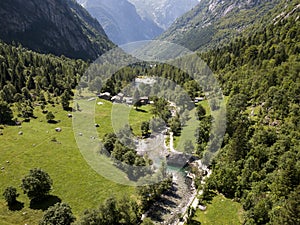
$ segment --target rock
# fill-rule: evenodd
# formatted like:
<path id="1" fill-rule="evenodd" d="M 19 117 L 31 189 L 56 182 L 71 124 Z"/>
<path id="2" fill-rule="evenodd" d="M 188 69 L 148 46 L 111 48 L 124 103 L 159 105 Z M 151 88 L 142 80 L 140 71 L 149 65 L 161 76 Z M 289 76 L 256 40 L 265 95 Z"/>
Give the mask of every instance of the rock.
<path id="1" fill-rule="evenodd" d="M 59 56 L 64 55 L 71 58 L 95 59 L 107 50 L 114 46 L 108 39 L 100 24 L 93 18 L 80 6 L 75 1 L 47 0 L 42 1 L 38 0 L 33 0 L 27 1 L 25 5 L 19 0 L 12 0 L 8 2 L 1 1 L 1 5 L 0 14 L 3 15 L 0 21 L 0 39 L 7 42 L 15 41 L 32 50 L 44 53 L 52 53 Z M 98 43 L 99 38 L 102 40 Z M 36 25 L 41 23 L 44 25 Z"/>
<path id="2" fill-rule="evenodd" d="M 198 207 L 201 211 L 205 211 L 206 210 L 206 206 L 200 205 Z"/>
<path id="3" fill-rule="evenodd" d="M 23 132 L 21 131 L 18 132 L 19 135 L 23 135 Z"/>

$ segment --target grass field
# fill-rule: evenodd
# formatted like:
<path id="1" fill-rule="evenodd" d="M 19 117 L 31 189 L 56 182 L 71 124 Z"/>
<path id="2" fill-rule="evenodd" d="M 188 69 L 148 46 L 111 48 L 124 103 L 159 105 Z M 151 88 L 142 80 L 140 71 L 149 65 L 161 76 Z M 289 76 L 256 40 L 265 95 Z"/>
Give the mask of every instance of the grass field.
<path id="1" fill-rule="evenodd" d="M 108 197 L 112 195 L 119 196 L 124 195 L 131 196 L 135 194 L 133 187 L 125 186 L 115 183 L 101 176 L 92 169 L 86 162 L 82 156 L 76 144 L 72 127 L 72 118 L 68 118 L 66 111 L 61 110 L 61 106 L 47 106 L 48 110 L 53 112 L 55 116 L 55 120 L 61 120 L 56 124 L 50 124 L 46 122 L 45 115 L 41 113 L 40 109 L 35 110 L 36 119 L 31 119 L 30 123 L 22 123 L 22 127 L 14 126 L 8 126 L 3 129 L 3 136 L 0 136 L 0 167 L 5 167 L 0 172 L 0 225 L 17 224 L 37 224 L 43 213 L 41 210 L 34 210 L 29 208 L 30 203 L 27 197 L 20 190 L 21 179 L 33 168 L 37 167 L 47 171 L 53 180 L 53 189 L 51 193 L 70 205 L 74 213 L 78 217 L 86 208 L 95 208 Z M 24 203 L 24 208 L 19 211 L 9 211 L 3 198 L 2 194 L 5 188 L 12 185 L 16 187 L 20 194 L 19 201 Z M 108 125 L 99 127 L 99 135 L 101 136 L 109 131 Z M 100 112 L 96 116 L 96 120 L 108 122 L 109 120 L 105 118 L 100 118 L 103 112 L 104 106 Z M 62 132 L 55 132 L 55 127 L 62 127 Z M 18 135 L 19 130 L 23 132 L 23 135 Z"/>
<path id="2" fill-rule="evenodd" d="M 199 126 L 199 122 L 196 117 L 195 112 L 196 114 L 196 108 L 194 108 L 190 113 L 190 118 L 187 122 L 185 126 L 183 128 L 180 136 L 178 137 L 174 137 L 174 148 L 179 151 L 184 151 L 184 145 L 185 141 L 190 140 L 191 140 L 195 148 L 196 144 L 196 137 L 194 136 L 197 128 Z M 206 111 L 206 115 L 209 115 L 210 113 L 210 108 L 207 100 L 205 100 L 197 104 L 199 104 L 202 105 Z"/>
<path id="3" fill-rule="evenodd" d="M 150 106 L 141 107 L 138 111 L 124 104 L 113 104 L 110 102 L 98 99 L 96 103 L 93 98 L 85 97 L 83 98 L 79 98 L 74 101 L 80 105 L 80 109 L 73 113 L 73 128 L 77 144 L 83 157 L 93 169 L 103 176 L 118 183 L 129 185 L 134 185 L 134 183 L 128 180 L 127 176 L 111 164 L 113 162 L 104 156 L 99 157 L 99 152 L 101 144 L 95 137 L 100 136 L 101 139 L 106 133 L 117 132 L 127 124 L 131 125 L 135 134 L 139 135 L 140 131 L 140 127 L 143 121 L 148 121 L 151 117 L 150 110 Z M 98 128 L 94 127 L 96 122 L 99 126 Z"/>
<path id="4" fill-rule="evenodd" d="M 204 211 L 197 210 L 193 220 L 200 222 L 201 222 L 201 225 L 241 225 L 243 221 L 242 215 L 243 209 L 242 211 L 242 206 L 238 203 L 226 198 L 224 196 L 218 195 L 212 200 L 211 204 L 208 205 L 206 211 L 202 212 Z"/>
<path id="5" fill-rule="evenodd" d="M 152 114 L 150 112 L 152 107 L 151 105 L 147 105 L 139 107 L 137 111 L 134 107 L 123 104 L 112 104 L 111 102 L 103 100 L 97 100 L 104 104 L 100 105 L 97 104 L 95 109 L 96 115 L 96 122 L 101 126 L 97 129 L 101 138 L 106 133 L 113 132 L 118 130 L 124 126 L 124 125 L 129 123 L 133 130 L 133 133 L 138 136 L 141 136 L 141 130 L 140 128 L 143 121 L 148 121 L 152 118 Z"/>

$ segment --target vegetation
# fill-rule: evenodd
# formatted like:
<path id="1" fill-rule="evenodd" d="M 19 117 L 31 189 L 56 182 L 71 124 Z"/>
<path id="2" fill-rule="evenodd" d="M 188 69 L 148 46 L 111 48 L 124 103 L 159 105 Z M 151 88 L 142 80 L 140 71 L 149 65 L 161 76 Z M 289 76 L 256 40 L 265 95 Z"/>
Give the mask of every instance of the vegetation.
<path id="1" fill-rule="evenodd" d="M 163 161 L 162 164 L 158 172 L 157 172 L 152 176 L 148 175 L 143 177 L 139 179 L 138 184 L 139 182 L 139 186 L 136 188 L 140 198 L 142 210 L 146 211 L 151 204 L 152 204 L 160 198 L 163 193 L 169 189 L 172 185 L 172 176 L 171 174 L 167 174 L 165 161 L 164 163 Z"/>
<path id="2" fill-rule="evenodd" d="M 113 159 L 116 166 L 124 171 L 127 175 L 130 180 L 137 180 L 141 177 L 146 175 L 146 174 L 151 172 L 150 168 L 146 168 L 152 164 L 152 161 L 146 157 L 138 155 L 131 137 L 131 128 L 127 125 L 119 131 L 116 135 L 113 133 L 106 134 L 104 137 L 103 146 L 101 153 L 111 157 Z"/>
<path id="3" fill-rule="evenodd" d="M 7 187 L 4 192 L 3 195 L 7 204 L 9 207 L 13 205 L 17 202 L 17 197 L 20 195 L 17 193 L 17 189 L 15 187 L 9 186 L 11 187 Z"/>
<path id="4" fill-rule="evenodd" d="M 103 103 L 103 104 L 97 107 L 95 112 L 96 114 L 95 122 L 100 125 L 97 130 L 101 139 L 103 138 L 105 134 L 114 132 L 114 128 L 112 126 L 112 117 L 113 113 L 121 111 L 125 113 L 121 115 L 119 113 L 118 116 L 113 118 L 116 124 L 120 125 L 120 128 L 124 127 L 128 122 L 132 129 L 133 134 L 137 136 L 142 136 L 141 126 L 143 122 L 149 121 L 153 116 L 151 112 L 153 106 L 149 105 L 140 106 L 139 110 L 133 110 L 133 108 L 127 106 L 122 104 L 113 104 L 109 101 L 101 100 L 99 101 Z"/>
<path id="5" fill-rule="evenodd" d="M 243 211 L 242 206 L 238 203 L 224 197 L 225 196 L 217 195 L 207 206 L 206 210 L 205 211 L 197 210 L 194 217 L 192 219 L 188 225 L 198 224 L 194 221 L 200 221 L 202 225 L 241 225 L 243 222 L 243 217 L 242 215 Z"/>
<path id="6" fill-rule="evenodd" d="M 8 103 L 4 101 L 0 101 L 0 124 L 8 124 L 12 121 L 13 117 L 13 113 L 8 104 Z"/>
<path id="7" fill-rule="evenodd" d="M 52 0 L 46 0 L 41 4 L 36 0 L 32 0 L 32 4 L 24 5 L 20 5 L 20 1 L 13 0 L 8 3 L 1 4 L 1 10 L 3 14 L 12 16 L 14 20 L 6 18 L 0 21 L 0 39 L 8 43 L 20 43 L 27 48 L 42 53 L 51 53 L 59 56 L 63 55 L 72 58 L 78 58 L 86 60 L 94 60 L 105 52 L 114 47 L 114 44 L 109 40 L 100 24 L 81 6 L 74 0 L 57 1 L 54 6 Z M 22 29 L 22 23 L 28 29 Z M 63 21 L 63 23 L 59 23 L 56 21 Z M 38 11 L 44 13 L 35 13 Z"/>
<path id="8" fill-rule="evenodd" d="M 1 169 L 1 181 L 16 188 L 0 186 L 6 202 L 0 200 L 0 221 L 7 224 L 37 223 L 42 217 L 41 209 L 46 210 L 43 221 L 47 224 L 63 218 L 66 224 L 74 220 L 70 207 L 62 203 L 54 206 L 46 197 L 51 192 L 56 203 L 61 200 L 56 196 L 61 196 L 74 210 L 75 216 L 98 205 L 114 193 L 119 195 L 115 198 L 110 198 L 97 209 L 88 211 L 79 219 L 78 224 L 88 224 L 92 221 L 105 224 L 134 224 L 139 223 L 140 214 L 159 198 L 163 192 L 171 186 L 173 180 L 167 174 L 163 165 L 161 172 L 151 177 L 145 177 L 154 183 L 148 186 L 143 178 L 138 181 L 143 185 L 135 189 L 116 184 L 100 176 L 87 165 L 76 146 L 70 120 L 65 110 L 69 111 L 74 89 L 87 66 L 83 61 L 38 54 L 25 49 L 0 43 L 0 123 L 3 124 L 0 138 L 1 158 L 10 160 Z M 214 71 L 219 80 L 225 95 L 229 96 L 227 103 L 227 127 L 221 150 L 211 163 L 213 172 L 204 185 L 203 203 L 211 198 L 211 193 L 216 191 L 240 203 L 245 211 L 245 225 L 260 224 L 299 224 L 299 204 L 300 168 L 299 164 L 300 134 L 300 81 L 299 10 L 294 10 L 294 0 L 286 9 L 286 13 L 264 28 L 257 27 L 252 34 L 246 34 L 231 41 L 228 45 L 200 54 Z M 135 150 L 130 135 L 147 136 L 150 131 L 159 131 L 163 124 L 168 124 L 175 135 L 186 135 L 183 127 L 191 125 L 192 118 L 198 116 L 199 120 L 192 127 L 197 127 L 195 143 L 189 139 L 180 147 L 187 152 L 195 148 L 195 153 L 201 156 L 205 150 L 210 137 L 211 121 L 215 119 L 212 112 L 210 116 L 207 101 L 201 102 L 197 109 L 192 109 L 192 99 L 197 96 L 203 96 L 202 89 L 185 72 L 164 64 L 151 67 L 140 64 L 124 68 L 103 84 L 95 77 L 90 77 L 91 84 L 86 81 L 80 81 L 81 91 L 88 87 L 91 91 L 108 91 L 112 94 L 118 93 L 138 75 L 153 75 L 162 77 L 152 87 L 145 85 L 134 93 L 124 90 L 136 99 L 144 95 L 151 96 L 154 102 L 153 106 L 145 106 L 135 105 L 136 110 L 116 104 L 112 107 L 112 103 L 103 100 L 104 104 L 97 106 L 96 113 L 97 130 L 106 150 L 115 160 L 117 166 L 126 172 L 130 179 L 137 180 L 148 171 L 138 169 L 130 170 L 129 166 L 133 167 L 151 165 L 151 159 L 139 156 Z M 122 117 L 116 119 L 120 129 L 114 135 L 111 123 L 112 108 L 129 113 L 129 122 Z M 216 197 L 208 207 L 207 218 L 221 210 L 222 202 L 229 204 L 229 200 Z M 17 197 L 25 203 L 26 209 L 18 208 L 23 214 L 11 210 L 6 206 L 17 202 Z M 18 187 L 23 177 L 21 187 L 30 200 L 38 200 L 42 203 L 37 206 L 23 196 L 18 197 Z M 172 117 L 167 98 L 181 108 L 175 117 Z M 54 124 L 44 122 L 53 119 L 54 114 L 62 132 L 56 132 Z M 37 169 L 31 170 L 29 176 L 24 174 L 29 168 L 42 168 L 48 171 L 51 177 L 44 171 Z M 228 220 L 235 224 L 237 220 L 226 215 L 221 221 Z M 124 173 L 114 168 L 112 172 L 126 178 Z M 237 205 L 228 208 L 232 213 L 240 210 Z M 176 84 L 183 86 L 188 96 L 182 93 Z M 131 197 L 124 200 L 117 199 L 124 194 Z M 6 126 L 13 123 L 19 126 Z M 193 114 L 189 120 L 189 112 Z"/>
<path id="9" fill-rule="evenodd" d="M 22 179 L 22 183 L 21 187 L 24 192 L 24 194 L 27 194 L 28 198 L 31 199 L 38 200 L 42 200 L 47 195 L 48 195 L 51 189 L 52 185 L 53 182 L 48 173 L 47 173 L 40 169 L 34 169 L 30 170 L 29 174 Z"/>
<path id="10" fill-rule="evenodd" d="M 53 121 L 53 120 L 55 117 L 53 113 L 52 112 L 48 112 L 46 116 L 46 118 L 48 122 L 48 123 L 52 121 Z"/>
<path id="11" fill-rule="evenodd" d="M 112 225 L 110 224 L 119 225 L 125 224 L 128 225 L 132 225 L 139 224 L 141 216 L 141 212 L 139 207 L 135 201 L 126 197 L 121 198 L 123 199 L 118 200 L 114 197 L 110 197 L 102 204 L 97 209 L 91 210 L 86 210 L 81 218 L 77 224 L 80 225 L 88 225 L 95 224 Z"/>
<path id="12" fill-rule="evenodd" d="M 69 225 L 75 221 L 75 217 L 73 214 L 69 205 L 65 203 L 56 203 L 56 204 L 48 209 L 43 216 L 42 220 L 40 221 L 39 225 Z"/>
<path id="13" fill-rule="evenodd" d="M 59 125 L 48 123 L 39 106 L 34 109 L 34 114 L 38 119 L 33 119 L 28 123 L 22 123 L 22 128 L 15 126 L 8 126 L 4 127 L 3 134 L 0 138 L 1 158 L 9 161 L 10 163 L 0 164 L 6 168 L 0 173 L 1 181 L 0 190 L 2 194 L 8 185 L 14 186 L 20 194 L 23 193 L 20 187 L 21 181 L 26 175 L 31 168 L 42 168 L 50 175 L 53 182 L 53 188 L 49 197 L 35 207 L 31 208 L 31 201 L 24 195 L 20 195 L 17 200 L 25 204 L 16 211 L 12 211 L 8 208 L 4 199 L 0 199 L 0 218 L 1 224 L 7 225 L 14 224 L 18 225 L 31 224 L 37 224 L 43 218 L 43 212 L 41 208 L 46 210 L 58 197 L 71 206 L 75 216 L 78 218 L 85 209 L 96 207 L 107 198 L 114 194 L 118 198 L 124 195 L 131 196 L 135 194 L 134 188 L 117 184 L 101 176 L 91 169 L 82 156 L 76 145 L 74 137 L 74 133 L 71 127 L 71 120 L 67 116 L 67 112 L 63 111 L 62 107 L 58 105 L 53 106 L 48 104 L 45 109 L 54 113 L 57 121 L 61 121 Z M 58 126 L 62 128 L 62 132 L 58 133 L 54 130 Z M 23 135 L 18 135 L 19 130 L 23 132 Z"/>
<path id="14" fill-rule="evenodd" d="M 144 137 L 148 137 L 148 136 L 150 133 L 150 123 L 146 121 L 147 122 L 142 122 L 141 128 L 142 136 Z"/>
<path id="15" fill-rule="evenodd" d="M 299 22 L 297 18 L 300 13 L 291 6 L 285 10 L 289 16 L 279 17 L 276 22 L 262 29 L 258 29 L 251 35 L 238 38 L 228 45 L 209 52 L 202 55 L 216 72 L 221 83 L 225 94 L 230 96 L 227 105 L 227 129 L 222 149 L 212 164 L 213 173 L 208 180 L 206 186 L 207 190 L 216 190 L 230 198 L 234 198 L 241 202 L 245 211 L 245 224 L 299 224 L 297 217 L 300 208 L 296 203 L 300 182 L 299 149 L 300 144 L 299 115 L 299 91 L 300 85 L 299 74 L 300 70 L 299 63 Z"/>
<path id="16" fill-rule="evenodd" d="M 28 118 L 33 116 L 33 102 L 37 101 L 44 105 L 49 104 L 53 104 L 56 100 L 60 101 L 58 96 L 62 96 L 62 104 L 64 109 L 68 109 L 69 105 L 70 96 L 72 96 L 72 89 L 75 88 L 79 78 L 79 74 L 83 74 L 87 66 L 87 64 L 81 60 L 73 60 L 62 57 L 61 58 L 50 55 L 43 55 L 25 49 L 20 46 L 17 47 L 5 44 L 0 42 L 0 72 L 0 112 L 1 118 L 0 123 L 8 123 L 11 119 L 11 111 L 7 110 L 8 104 L 15 103 L 19 115 L 24 118 Z"/>
<path id="17" fill-rule="evenodd" d="M 271 11 L 280 14 L 285 5 L 285 1 L 278 0 L 266 1 L 258 1 L 254 0 L 245 2 L 246 1 L 241 1 L 237 2 L 233 0 L 229 0 L 220 5 L 218 1 L 212 1 L 206 0 L 203 1 L 177 20 L 162 36 L 162 40 L 170 40 L 187 48 L 193 50 L 198 50 L 202 51 L 214 48 L 229 41 L 234 37 L 239 35 L 244 32 L 251 32 L 253 28 L 252 24 L 257 23 L 261 25 L 265 25 L 271 22 L 274 17 L 269 15 Z M 278 7 L 279 2 L 283 3 Z"/>

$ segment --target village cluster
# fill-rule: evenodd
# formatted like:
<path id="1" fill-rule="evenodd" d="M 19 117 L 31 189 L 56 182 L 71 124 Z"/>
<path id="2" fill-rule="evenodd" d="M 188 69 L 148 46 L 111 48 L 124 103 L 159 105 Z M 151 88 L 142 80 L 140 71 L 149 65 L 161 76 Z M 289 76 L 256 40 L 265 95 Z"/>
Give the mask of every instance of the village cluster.
<path id="1" fill-rule="evenodd" d="M 108 92 L 103 92 L 105 93 L 101 93 L 98 95 L 97 96 L 102 99 L 110 101 L 117 103 L 127 103 L 125 104 L 131 105 L 135 103 L 134 100 L 134 99 L 135 98 L 126 96 L 122 93 L 118 93 L 117 95 L 113 96 Z M 139 102 L 141 106 L 142 105 L 153 104 L 153 101 L 151 101 L 150 102 L 149 97 L 145 96 L 138 98 L 138 104 Z"/>

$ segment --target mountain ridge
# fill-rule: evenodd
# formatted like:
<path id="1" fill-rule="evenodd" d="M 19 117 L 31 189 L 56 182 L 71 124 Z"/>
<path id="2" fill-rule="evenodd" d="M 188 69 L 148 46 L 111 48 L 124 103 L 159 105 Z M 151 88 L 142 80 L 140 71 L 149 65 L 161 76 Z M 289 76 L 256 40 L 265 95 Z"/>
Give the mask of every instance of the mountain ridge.
<path id="1" fill-rule="evenodd" d="M 163 30 L 151 20 L 147 18 L 141 18 L 137 12 L 135 6 L 127 0 L 77 0 L 78 3 L 85 7 L 87 11 L 101 23 L 105 31 L 111 40 L 115 43 L 119 45 L 137 41 L 153 39 L 161 34 Z"/>
<path id="2" fill-rule="evenodd" d="M 240 34 L 244 30 L 263 17 L 275 7 L 281 0 L 270 0 L 266 1 L 258 0 L 241 0 L 237 1 L 233 0 L 224 1 L 220 0 L 202 0 L 198 5 L 175 21 L 167 31 L 160 36 L 160 39 L 177 43 L 182 45 L 192 50 L 205 50 L 225 42 L 231 38 Z"/>
<path id="3" fill-rule="evenodd" d="M 41 53 L 51 53 L 55 55 L 64 55 L 71 58 L 95 59 L 106 51 L 114 46 L 108 39 L 103 29 L 99 23 L 89 15 L 85 9 L 72 0 L 45 0 L 41 2 L 37 0 L 28 0 L 25 5 L 22 0 L 4 0 L 0 7 L 0 15 L 2 19 L 0 22 L 0 39 L 8 43 L 13 41 L 21 44 L 25 47 Z"/>
<path id="4" fill-rule="evenodd" d="M 137 9 L 137 11 L 141 17 L 145 17 L 150 19 L 154 21 L 157 25 L 165 30 L 175 21 L 175 19 L 182 15 L 193 8 L 193 7 L 199 3 L 199 1 L 197 0 L 141 0 L 128 0 L 133 4 L 134 4 Z"/>

